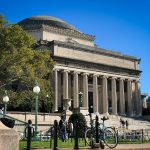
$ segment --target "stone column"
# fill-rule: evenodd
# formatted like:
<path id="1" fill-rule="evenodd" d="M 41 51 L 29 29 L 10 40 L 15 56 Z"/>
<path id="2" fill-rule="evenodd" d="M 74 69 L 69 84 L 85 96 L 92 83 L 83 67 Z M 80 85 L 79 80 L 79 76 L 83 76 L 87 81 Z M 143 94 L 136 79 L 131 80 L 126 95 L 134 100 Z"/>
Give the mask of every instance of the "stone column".
<path id="1" fill-rule="evenodd" d="M 112 114 L 117 115 L 117 99 L 116 86 L 116 78 L 114 77 L 112 77 L 111 82 L 111 89 L 112 93 L 111 91 L 112 95 Z"/>
<path id="2" fill-rule="evenodd" d="M 58 111 L 58 71 L 56 68 L 54 71 L 54 79 L 55 77 L 54 82 L 54 87 L 55 97 L 54 108 L 54 112 Z"/>
<path id="3" fill-rule="evenodd" d="M 107 76 L 103 76 L 102 79 L 103 86 L 102 84 L 103 88 L 102 86 L 103 96 L 103 112 L 104 114 L 108 114 L 108 94 L 107 81 Z"/>
<path id="4" fill-rule="evenodd" d="M 88 75 L 89 74 L 85 73 L 83 75 L 83 107 L 86 107 L 84 108 L 88 109 Z"/>
<path id="5" fill-rule="evenodd" d="M 64 70 L 63 73 L 63 99 L 68 99 L 68 70 Z"/>
<path id="6" fill-rule="evenodd" d="M 74 72 L 73 79 L 73 84 L 74 82 L 73 87 L 73 97 L 74 107 L 76 110 L 79 106 L 79 97 L 78 84 L 78 72 Z"/>
<path id="7" fill-rule="evenodd" d="M 128 104 L 128 110 L 127 111 L 129 116 L 133 116 L 133 111 L 132 98 L 132 83 L 130 79 L 128 79 L 127 84 L 127 90 Z"/>
<path id="8" fill-rule="evenodd" d="M 136 110 L 136 114 L 137 116 L 141 116 L 142 110 L 142 105 L 141 98 L 140 87 L 140 83 L 137 79 L 137 81 L 135 81 L 135 99 L 136 103 L 135 101 L 136 108 L 135 106 Z"/>
<path id="9" fill-rule="evenodd" d="M 119 91 L 120 95 L 119 93 L 120 97 L 120 113 L 121 115 L 125 115 L 125 101 L 124 88 L 124 79 L 121 78 L 119 81 L 119 86 L 120 90 Z"/>
<path id="10" fill-rule="evenodd" d="M 95 74 L 94 76 L 93 74 L 93 100 L 94 112 L 98 112 L 98 87 L 97 76 L 99 76 Z"/>

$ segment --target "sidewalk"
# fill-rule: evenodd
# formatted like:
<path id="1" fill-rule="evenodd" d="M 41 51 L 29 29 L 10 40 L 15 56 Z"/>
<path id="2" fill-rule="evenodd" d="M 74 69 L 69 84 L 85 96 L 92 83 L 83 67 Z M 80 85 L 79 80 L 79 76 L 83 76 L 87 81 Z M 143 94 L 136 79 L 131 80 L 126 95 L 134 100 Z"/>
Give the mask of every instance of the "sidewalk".
<path id="1" fill-rule="evenodd" d="M 150 150 L 150 143 L 146 144 L 118 144 L 118 146 L 112 150 Z M 102 150 L 99 148 L 94 149 L 88 148 L 80 148 L 80 150 Z M 61 148 L 63 149 L 59 148 L 57 149 L 60 150 L 72 150 L 74 149 L 66 148 Z M 51 150 L 49 149 L 33 149 L 36 150 Z M 106 148 L 103 150 L 110 150 L 112 149 Z"/>

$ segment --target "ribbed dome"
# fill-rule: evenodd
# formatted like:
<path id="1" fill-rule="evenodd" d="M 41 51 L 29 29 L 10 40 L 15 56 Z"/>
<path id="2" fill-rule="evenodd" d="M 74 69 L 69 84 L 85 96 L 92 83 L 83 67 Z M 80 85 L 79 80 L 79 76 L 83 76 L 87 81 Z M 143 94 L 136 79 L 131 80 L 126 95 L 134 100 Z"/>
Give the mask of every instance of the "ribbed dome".
<path id="1" fill-rule="evenodd" d="M 64 21 L 60 19 L 54 17 L 48 16 L 32 16 L 34 17 L 27 18 L 17 23 L 22 26 L 26 25 L 35 24 L 44 24 L 49 26 L 53 26 L 61 28 L 69 29 L 74 30 L 76 30 L 75 27 L 74 27 L 70 25 Z"/>

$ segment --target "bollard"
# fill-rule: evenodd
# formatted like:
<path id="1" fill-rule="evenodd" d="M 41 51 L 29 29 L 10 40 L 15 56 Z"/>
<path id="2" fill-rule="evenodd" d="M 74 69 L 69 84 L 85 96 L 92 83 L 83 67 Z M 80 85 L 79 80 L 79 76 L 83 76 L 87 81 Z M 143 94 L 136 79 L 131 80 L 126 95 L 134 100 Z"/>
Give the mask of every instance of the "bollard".
<path id="1" fill-rule="evenodd" d="M 78 123 L 76 119 L 74 122 L 74 135 L 75 133 L 74 139 L 75 137 L 75 142 L 74 149 L 79 149 L 78 144 L 78 134 L 77 125 Z"/>
<path id="2" fill-rule="evenodd" d="M 58 135 L 57 137 L 58 133 L 57 135 L 58 131 L 58 124 L 57 120 L 54 120 L 54 146 L 53 150 L 58 150 Z"/>
<path id="3" fill-rule="evenodd" d="M 98 116 L 96 114 L 95 126 L 96 124 L 96 135 L 95 140 L 96 138 L 96 143 L 99 143 L 99 127 Z"/>
<path id="4" fill-rule="evenodd" d="M 142 144 L 144 141 L 144 133 L 142 128 Z"/>
<path id="5" fill-rule="evenodd" d="M 34 135 L 34 128 L 32 126 L 32 121 L 30 120 L 28 120 L 28 124 L 26 128 L 25 129 L 25 136 L 27 139 L 27 150 L 31 150 L 31 142 L 32 138 Z"/>
<path id="6" fill-rule="evenodd" d="M 50 130 L 51 134 L 50 141 L 50 150 L 52 147 L 52 139 L 54 135 L 53 134 L 54 129 L 53 131 L 54 127 L 51 127 Z"/>
<path id="7" fill-rule="evenodd" d="M 25 113 L 25 122 L 26 120 L 26 111 Z"/>

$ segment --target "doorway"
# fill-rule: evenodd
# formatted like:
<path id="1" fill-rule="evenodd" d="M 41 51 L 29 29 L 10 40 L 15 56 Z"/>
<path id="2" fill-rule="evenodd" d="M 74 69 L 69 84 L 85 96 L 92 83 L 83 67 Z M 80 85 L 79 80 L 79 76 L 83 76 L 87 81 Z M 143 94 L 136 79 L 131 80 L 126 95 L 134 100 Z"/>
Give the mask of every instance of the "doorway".
<path id="1" fill-rule="evenodd" d="M 89 113 L 93 113 L 93 92 L 88 92 L 88 103 L 89 107 L 88 105 L 89 111 Z"/>

